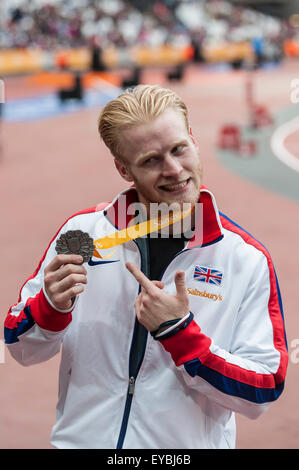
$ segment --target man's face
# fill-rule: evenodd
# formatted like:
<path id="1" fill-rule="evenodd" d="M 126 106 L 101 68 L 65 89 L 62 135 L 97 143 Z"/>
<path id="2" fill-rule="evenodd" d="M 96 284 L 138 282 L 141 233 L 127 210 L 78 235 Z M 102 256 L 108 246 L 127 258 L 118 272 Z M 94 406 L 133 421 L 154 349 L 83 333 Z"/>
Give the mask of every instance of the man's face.
<path id="1" fill-rule="evenodd" d="M 127 181 L 134 182 L 140 200 L 148 209 L 151 202 L 159 203 L 164 202 L 168 204 L 177 203 L 189 203 L 194 204 L 198 202 L 201 182 L 201 168 L 198 149 L 188 131 L 183 116 L 173 108 L 169 108 L 161 115 L 152 121 L 124 130 L 121 135 L 123 151 L 122 155 L 123 161 L 115 160 L 116 166 L 121 176 Z"/>

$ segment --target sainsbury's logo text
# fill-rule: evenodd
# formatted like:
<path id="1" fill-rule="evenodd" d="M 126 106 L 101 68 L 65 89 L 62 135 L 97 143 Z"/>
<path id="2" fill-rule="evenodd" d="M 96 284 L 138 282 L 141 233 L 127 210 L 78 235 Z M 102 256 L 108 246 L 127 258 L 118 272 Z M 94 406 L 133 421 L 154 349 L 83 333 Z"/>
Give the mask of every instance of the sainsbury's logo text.
<path id="1" fill-rule="evenodd" d="M 222 295 L 212 294 L 205 291 L 201 291 L 197 289 L 186 288 L 189 295 L 193 295 L 198 296 L 209 299 L 215 301 L 222 301 L 223 299 Z"/>

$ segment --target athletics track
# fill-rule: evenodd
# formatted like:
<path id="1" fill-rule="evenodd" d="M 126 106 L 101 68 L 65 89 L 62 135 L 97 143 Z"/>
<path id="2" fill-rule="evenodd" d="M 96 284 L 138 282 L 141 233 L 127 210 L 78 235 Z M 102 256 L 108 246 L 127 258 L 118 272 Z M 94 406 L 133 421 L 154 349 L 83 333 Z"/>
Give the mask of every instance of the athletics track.
<path id="1" fill-rule="evenodd" d="M 198 141 L 204 168 L 204 183 L 215 193 L 220 209 L 260 240 L 270 251 L 277 271 L 283 300 L 290 356 L 285 392 L 266 414 L 254 422 L 238 415 L 237 448 L 299 448 L 299 418 L 298 397 L 299 375 L 299 338 L 298 299 L 299 271 L 299 257 L 297 245 L 299 238 L 299 193 L 298 174 L 275 155 L 283 148 L 298 159 L 299 130 L 293 129 L 285 134 L 279 129 L 298 115 L 299 106 L 290 102 L 290 81 L 298 76 L 298 62 L 285 62 L 279 67 L 255 71 L 254 90 L 256 101 L 266 104 L 274 118 L 274 124 L 270 127 L 254 131 L 246 129 L 248 118 L 244 88 L 245 73 L 241 71 L 215 70 L 190 66 L 182 83 L 167 83 L 164 71 L 157 69 L 144 71 L 142 78 L 143 83 L 157 83 L 174 88 L 184 99 L 189 108 L 193 133 Z M 52 235 L 70 214 L 110 199 L 126 185 L 115 172 L 110 155 L 98 138 L 96 126 L 99 109 L 112 92 L 111 87 L 102 87 L 98 97 L 93 95 L 87 105 L 80 110 L 72 108 L 65 112 L 53 112 L 53 88 L 49 85 L 43 86 L 30 81 L 30 77 L 5 79 L 7 109 L 1 129 L 2 149 L 0 168 L 1 219 L 0 248 L 2 270 L 0 308 L 2 325 L 9 306 L 17 301 L 18 292 L 24 280 L 32 274 Z M 25 368 L 17 364 L 5 348 L 0 365 L 1 386 L 0 391 L 0 449 L 35 448 L 51 448 L 49 441 L 50 430 L 55 420 L 55 410 L 58 387 L 59 355 L 45 363 Z M 258 150 L 254 156 L 246 157 L 216 148 L 220 126 L 231 122 L 237 124 L 258 142 Z M 16 118 L 16 99 L 21 103 L 25 97 L 30 100 L 31 119 Z M 49 114 L 33 116 L 37 111 L 44 113 L 43 103 L 48 100 Z"/>

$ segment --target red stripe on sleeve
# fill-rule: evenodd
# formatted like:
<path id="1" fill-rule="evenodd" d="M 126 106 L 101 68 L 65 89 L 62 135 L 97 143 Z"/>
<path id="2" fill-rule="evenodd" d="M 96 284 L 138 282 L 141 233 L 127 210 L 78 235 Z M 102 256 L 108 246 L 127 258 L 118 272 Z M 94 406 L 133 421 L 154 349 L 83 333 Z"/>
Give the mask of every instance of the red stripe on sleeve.
<path id="1" fill-rule="evenodd" d="M 9 329 L 13 329 L 18 327 L 18 326 L 22 321 L 23 320 L 27 318 L 25 313 L 24 310 L 22 310 L 19 315 L 11 315 L 9 311 L 9 313 L 6 318 L 4 324 L 5 327 Z"/>
<path id="2" fill-rule="evenodd" d="M 28 299 L 26 306 L 30 307 L 31 314 L 38 326 L 44 329 L 55 332 L 61 331 L 66 328 L 72 319 L 72 315 L 70 311 L 65 313 L 56 311 L 48 302 L 44 294 L 43 290 L 42 290 L 33 298 Z"/>
<path id="3" fill-rule="evenodd" d="M 164 347 L 171 355 L 176 365 L 179 366 L 197 357 L 202 363 L 210 352 L 211 339 L 201 333 L 201 329 L 193 319 L 185 329 L 181 330 L 171 337 L 164 340 L 160 340 Z"/>
<path id="4" fill-rule="evenodd" d="M 282 312 L 280 308 L 276 278 L 274 268 L 270 254 L 264 246 L 253 237 L 242 229 L 243 228 L 237 226 L 225 217 L 221 216 L 221 220 L 223 227 L 241 236 L 245 242 L 253 246 L 264 254 L 267 260 L 269 272 L 270 286 L 270 296 L 268 306 L 269 315 L 273 326 L 273 343 L 275 348 L 280 354 L 280 365 L 275 375 L 276 383 L 278 384 L 283 382 L 285 378 L 288 362 L 288 355 L 285 337 L 285 330 Z"/>
<path id="5" fill-rule="evenodd" d="M 176 365 L 179 366 L 195 359 L 198 359 L 205 366 L 219 373 L 225 377 L 230 378 L 242 383 L 256 387 L 273 389 L 278 382 L 275 379 L 273 374 L 264 374 L 249 370 L 228 362 L 223 358 L 214 354 L 210 351 L 211 339 L 204 335 L 199 327 L 193 319 L 188 327 L 169 338 L 161 341 L 166 350 L 170 353 Z"/>

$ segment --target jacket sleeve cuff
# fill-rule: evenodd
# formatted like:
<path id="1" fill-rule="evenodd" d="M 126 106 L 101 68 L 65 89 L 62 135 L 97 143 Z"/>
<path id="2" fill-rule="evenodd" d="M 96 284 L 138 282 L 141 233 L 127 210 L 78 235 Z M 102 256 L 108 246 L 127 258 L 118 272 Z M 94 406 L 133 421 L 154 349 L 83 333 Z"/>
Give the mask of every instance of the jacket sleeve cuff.
<path id="1" fill-rule="evenodd" d="M 35 297 L 30 299 L 28 304 L 29 304 L 32 317 L 38 326 L 43 329 L 55 332 L 61 331 L 67 327 L 72 320 L 72 316 L 71 311 L 65 311 L 64 313 L 53 308 L 48 301 L 44 293 L 43 288 Z M 73 305 L 72 309 L 75 307 Z"/>
<path id="2" fill-rule="evenodd" d="M 174 335 L 166 339 L 159 339 L 164 348 L 171 354 L 173 360 L 177 367 L 196 358 L 203 362 L 210 353 L 211 339 L 206 336 L 202 333 L 200 328 L 193 319 L 186 328 L 179 331 Z"/>
<path id="3" fill-rule="evenodd" d="M 72 312 L 74 308 L 76 302 L 78 298 L 79 297 L 74 297 L 72 300 L 72 305 L 69 309 L 63 310 L 57 308 L 51 301 L 48 295 L 47 295 L 45 287 L 43 287 L 43 294 L 48 303 L 55 311 L 65 314 L 66 313 Z"/>

